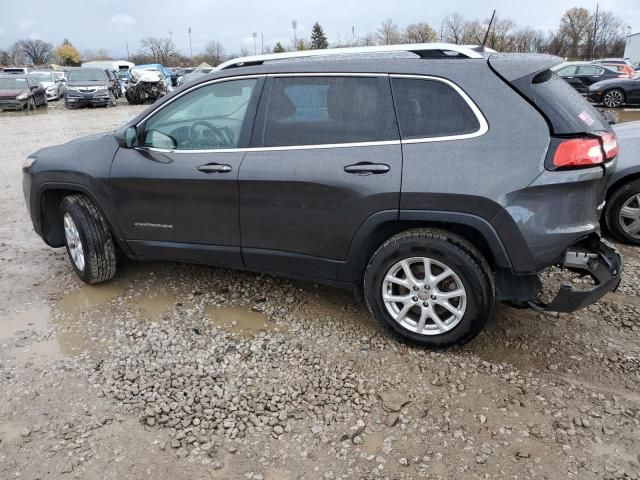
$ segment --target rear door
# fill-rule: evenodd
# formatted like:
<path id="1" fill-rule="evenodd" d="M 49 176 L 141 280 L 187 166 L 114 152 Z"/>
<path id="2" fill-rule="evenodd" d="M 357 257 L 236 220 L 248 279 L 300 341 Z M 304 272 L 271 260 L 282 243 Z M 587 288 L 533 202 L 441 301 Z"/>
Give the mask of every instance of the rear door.
<path id="1" fill-rule="evenodd" d="M 571 65 L 572 66 L 567 66 L 560 69 L 555 73 L 559 76 L 565 80 L 577 90 L 579 91 L 582 87 L 582 83 L 579 78 L 576 74 L 577 66 Z"/>
<path id="2" fill-rule="evenodd" d="M 579 78 L 582 85 L 580 89 L 577 90 L 585 94 L 588 90 L 589 86 L 601 80 L 601 77 L 604 72 L 604 68 L 596 65 L 582 65 L 577 67 L 577 75 Z"/>
<path id="3" fill-rule="evenodd" d="M 338 266 L 347 256 L 351 242 L 358 229 L 369 216 L 381 211 L 397 213 L 400 195 L 402 156 L 387 75 L 314 74 L 310 75 L 274 75 L 267 80 L 254 131 L 253 149 L 246 154 L 240 169 L 240 220 L 243 258 L 248 268 L 332 279 L 336 278 Z"/>

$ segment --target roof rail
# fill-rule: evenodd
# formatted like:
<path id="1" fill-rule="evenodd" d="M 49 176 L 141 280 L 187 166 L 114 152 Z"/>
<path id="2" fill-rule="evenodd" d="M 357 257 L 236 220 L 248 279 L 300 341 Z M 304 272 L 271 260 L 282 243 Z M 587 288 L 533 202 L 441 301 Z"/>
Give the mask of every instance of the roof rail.
<path id="1" fill-rule="evenodd" d="M 472 59 L 477 59 L 484 58 L 482 54 L 476 51 L 470 46 L 464 46 L 455 44 L 443 43 L 424 43 L 420 44 L 410 44 L 375 46 L 341 48 L 309 50 L 298 51 L 242 57 L 236 58 L 225 62 L 219 65 L 215 70 L 222 70 L 237 67 L 262 64 L 263 62 L 291 59 L 335 55 L 351 55 L 373 53 L 406 52 L 411 52 L 423 57 L 437 58 L 439 53 L 441 57 L 456 56 L 462 56 Z"/>

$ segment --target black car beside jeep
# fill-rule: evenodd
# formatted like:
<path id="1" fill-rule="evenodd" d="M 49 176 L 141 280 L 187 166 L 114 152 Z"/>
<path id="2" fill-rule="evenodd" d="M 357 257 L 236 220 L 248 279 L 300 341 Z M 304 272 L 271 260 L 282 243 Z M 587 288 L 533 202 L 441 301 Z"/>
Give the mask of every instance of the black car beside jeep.
<path id="1" fill-rule="evenodd" d="M 622 256 L 600 236 L 599 221 L 605 198 L 605 188 L 618 156 L 617 137 L 607 122 L 578 92 L 549 70 L 562 60 L 546 55 L 499 54 L 451 44 L 420 44 L 295 52 L 235 59 L 166 95 L 116 131 L 83 138 L 35 152 L 24 163 L 24 195 L 35 230 L 52 248 L 66 246 L 73 269 L 83 281 L 94 284 L 110 280 L 116 274 L 117 252 L 130 258 L 184 261 L 291 276 L 351 289 L 365 299 L 371 313 L 387 331 L 408 342 L 440 347 L 469 341 L 481 330 L 499 300 L 547 311 L 568 312 L 583 308 L 618 287 L 623 266 Z M 594 284 L 584 288 L 565 282 L 549 303 L 540 299 L 541 274 L 554 265 L 590 276 Z"/>

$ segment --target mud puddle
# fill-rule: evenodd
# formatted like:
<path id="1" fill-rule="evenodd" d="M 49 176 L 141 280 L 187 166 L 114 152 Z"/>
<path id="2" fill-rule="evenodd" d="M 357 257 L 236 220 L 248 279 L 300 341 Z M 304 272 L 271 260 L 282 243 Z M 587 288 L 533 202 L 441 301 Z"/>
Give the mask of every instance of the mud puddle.
<path id="1" fill-rule="evenodd" d="M 55 304 L 55 310 L 61 313 L 75 315 L 108 303 L 124 293 L 126 289 L 125 286 L 116 282 L 111 282 L 95 286 L 91 286 L 87 285 L 66 295 Z"/>
<path id="2" fill-rule="evenodd" d="M 612 114 L 616 118 L 616 122 L 619 124 L 633 121 L 640 120 L 640 108 L 624 108 L 620 109 L 603 109 Z"/>
<path id="3" fill-rule="evenodd" d="M 262 313 L 250 310 L 245 307 L 226 307 L 208 306 L 205 310 L 206 317 L 211 323 L 228 331 L 242 335 L 253 335 L 259 332 L 282 332 L 286 330 L 284 327 L 276 325 L 274 321 L 269 321 L 266 315 Z"/>
<path id="4" fill-rule="evenodd" d="M 162 295 L 150 296 L 146 296 L 132 302 L 131 306 L 140 311 L 143 315 L 143 316 L 149 320 L 156 320 L 165 314 L 172 312 L 176 306 L 177 298 L 176 294 L 160 294 Z"/>

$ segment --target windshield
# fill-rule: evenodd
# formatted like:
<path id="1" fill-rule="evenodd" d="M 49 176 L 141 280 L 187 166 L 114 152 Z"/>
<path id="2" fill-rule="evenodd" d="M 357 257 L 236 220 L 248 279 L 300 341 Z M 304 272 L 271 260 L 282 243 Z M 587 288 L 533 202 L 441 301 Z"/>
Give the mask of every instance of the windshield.
<path id="1" fill-rule="evenodd" d="M 68 77 L 68 81 L 72 82 L 75 81 L 106 81 L 106 75 L 103 70 L 91 69 L 80 69 L 70 71 Z"/>
<path id="2" fill-rule="evenodd" d="M 19 90 L 28 88 L 27 78 L 13 77 L 0 77 L 0 89 Z"/>
<path id="3" fill-rule="evenodd" d="M 53 74 L 50 72 L 34 72 L 30 74 L 33 77 L 38 81 L 48 81 L 53 82 L 54 80 Z"/>

